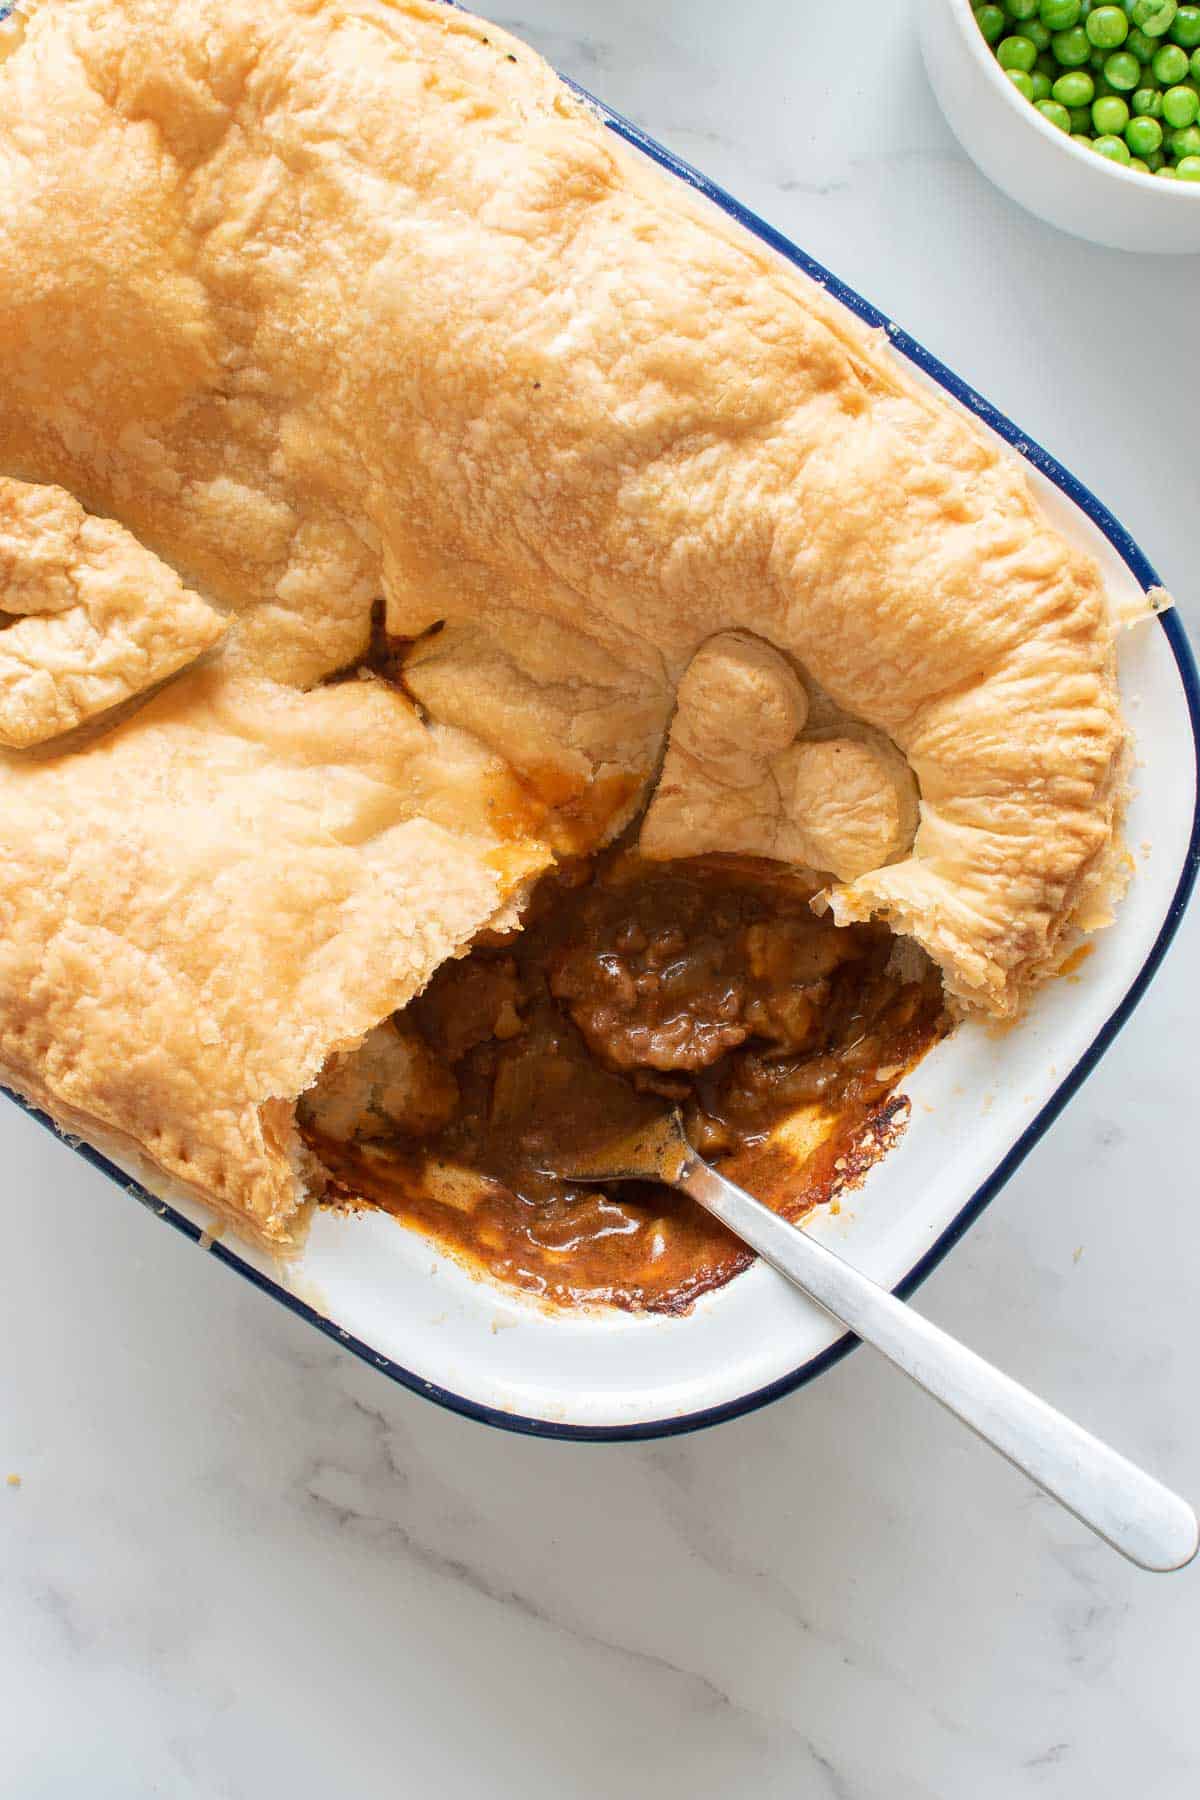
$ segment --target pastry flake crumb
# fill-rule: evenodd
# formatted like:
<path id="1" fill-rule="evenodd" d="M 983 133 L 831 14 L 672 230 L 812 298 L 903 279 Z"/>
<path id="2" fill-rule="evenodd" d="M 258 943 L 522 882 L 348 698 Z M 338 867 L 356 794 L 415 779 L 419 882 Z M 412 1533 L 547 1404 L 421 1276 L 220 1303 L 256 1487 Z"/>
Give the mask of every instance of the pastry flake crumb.
<path id="1" fill-rule="evenodd" d="M 1144 592 L 1127 592 L 1112 602 L 1115 621 L 1123 629 L 1135 628 L 1173 608 L 1175 603 L 1169 592 L 1160 586 Z"/>

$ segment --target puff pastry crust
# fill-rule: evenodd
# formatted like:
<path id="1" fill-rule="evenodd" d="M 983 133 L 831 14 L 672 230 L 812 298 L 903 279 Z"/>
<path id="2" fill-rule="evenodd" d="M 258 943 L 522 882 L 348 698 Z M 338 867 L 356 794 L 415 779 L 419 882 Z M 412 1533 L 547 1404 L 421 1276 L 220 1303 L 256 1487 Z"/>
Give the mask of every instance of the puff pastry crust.
<path id="1" fill-rule="evenodd" d="M 75 499 L 59 488 L 34 486 L 0 477 L 0 603 L 16 619 L 0 636 L 0 745 L 22 749 L 55 737 L 152 688 L 215 644 L 225 630 L 225 619 L 115 522 L 89 517 Z"/>
<path id="2" fill-rule="evenodd" d="M 291 1243 L 311 1180 L 292 1126 L 292 1105 L 328 1056 L 352 1047 L 487 923 L 510 914 L 554 847 L 610 836 L 645 801 L 670 738 L 643 840 L 649 853 L 752 848 L 822 868 L 838 918 L 881 915 L 929 949 L 963 1005 L 1011 1014 L 1110 877 L 1128 756 L 1114 673 L 1112 623 L 1098 569 L 1052 528 L 1016 465 L 968 420 L 908 377 L 887 347 L 760 244 L 625 150 L 524 44 L 433 0 L 26 0 L 0 51 L 0 609 L 21 616 L 0 637 L 0 815 L 0 1063 L 7 1079 L 68 1124 L 134 1146 L 277 1246 Z M 366 679 L 321 685 L 361 657 L 378 596 L 391 632 L 416 641 L 403 694 Z M 158 695 L 105 720 L 106 710 L 182 669 Z"/>

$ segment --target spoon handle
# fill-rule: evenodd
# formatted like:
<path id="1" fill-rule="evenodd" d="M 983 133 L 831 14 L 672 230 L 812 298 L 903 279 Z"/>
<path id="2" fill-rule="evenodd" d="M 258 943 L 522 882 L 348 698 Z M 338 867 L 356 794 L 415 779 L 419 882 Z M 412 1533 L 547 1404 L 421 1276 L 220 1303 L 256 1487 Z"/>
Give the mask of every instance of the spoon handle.
<path id="1" fill-rule="evenodd" d="M 754 1199 L 692 1153 L 672 1172 L 673 1184 L 696 1199 L 779 1272 L 890 1361 L 1131 1562 L 1151 1571 L 1183 1568 L 1196 1554 L 1199 1530 L 1194 1512 L 1181 1498 L 954 1339 L 800 1229 Z"/>

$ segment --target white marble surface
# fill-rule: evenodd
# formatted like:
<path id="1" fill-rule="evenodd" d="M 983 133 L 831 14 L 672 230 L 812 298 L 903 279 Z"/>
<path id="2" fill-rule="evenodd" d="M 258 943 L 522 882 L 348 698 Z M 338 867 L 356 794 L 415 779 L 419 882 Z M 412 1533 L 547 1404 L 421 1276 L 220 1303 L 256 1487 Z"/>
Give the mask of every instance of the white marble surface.
<path id="1" fill-rule="evenodd" d="M 0 1499 L 0 1791 L 23 1800 L 259 1800 L 263 1796 L 795 1796 L 802 1800 L 1088 1800 L 1136 1790 L 1140 1800 L 1185 1800 L 1200 1790 L 1200 1713 L 1196 1700 L 1199 1575 L 1141 1577 L 1104 1550 L 864 1351 L 794 1398 L 708 1435 L 642 1447 L 529 1443 L 443 1414 L 358 1365 L 161 1226 L 15 1111 L 0 1109 L 6 1203 L 0 1402 Z M 860 0 L 840 45 L 818 0 L 528 0 L 517 15 L 494 8 L 574 75 L 736 191 L 914 331 L 1079 471 L 1139 535 L 1197 626 L 1197 259 L 1136 261 L 1056 236 L 984 186 L 935 115 L 904 4 Z M 1200 915 L 1193 915 L 1144 1007 L 1066 1115 L 920 1297 L 928 1312 L 1194 1495 L 1200 1492 L 1194 1377 L 1200 1354 L 1194 1146 Z"/>

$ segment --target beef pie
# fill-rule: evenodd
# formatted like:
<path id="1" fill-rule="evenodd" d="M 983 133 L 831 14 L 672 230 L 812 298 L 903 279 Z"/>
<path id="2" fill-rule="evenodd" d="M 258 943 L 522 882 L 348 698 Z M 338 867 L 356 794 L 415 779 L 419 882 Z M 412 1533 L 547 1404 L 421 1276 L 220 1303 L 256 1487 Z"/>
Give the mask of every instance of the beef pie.
<path id="1" fill-rule="evenodd" d="M 582 1217 L 536 1183 L 548 1100 L 585 1108 L 677 1100 L 712 1153 L 734 1155 L 793 1107 L 877 1106 L 950 1007 L 1009 1018 L 1060 958 L 1070 932 L 1102 922 L 1117 880 L 1129 751 L 1115 684 L 1113 619 L 1098 569 L 1045 517 L 1018 464 L 809 281 L 623 146 L 523 43 L 435 0 L 19 0 L 0 45 L 0 1076 L 60 1123 L 199 1196 L 265 1246 L 293 1250 L 315 1196 L 363 1192 L 425 1145 L 445 1217 L 471 1211 L 470 1249 L 505 1278 L 637 1304 L 674 1304 L 706 1285 L 731 1248 L 628 1213 Z M 639 1242 L 634 1272 L 599 1247 L 622 1234 Z M 505 1209 L 523 1194 L 538 1218 L 522 1238 Z M 396 1209 L 429 1226 L 427 1184 Z"/>

